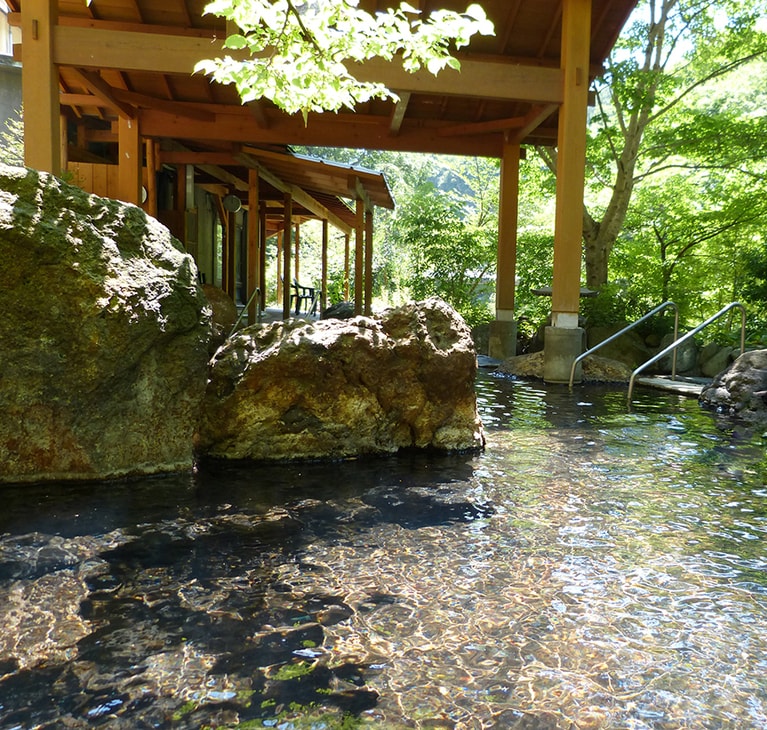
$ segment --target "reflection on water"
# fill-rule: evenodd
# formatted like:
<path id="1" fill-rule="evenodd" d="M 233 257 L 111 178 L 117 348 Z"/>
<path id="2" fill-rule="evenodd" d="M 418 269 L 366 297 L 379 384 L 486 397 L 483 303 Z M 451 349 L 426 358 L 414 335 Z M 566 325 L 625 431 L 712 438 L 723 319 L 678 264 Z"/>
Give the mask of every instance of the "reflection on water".
<path id="1" fill-rule="evenodd" d="M 441 458 L 411 455 L 381 460 L 271 467 L 207 466 L 194 475 L 98 485 L 4 488 L 0 529 L 0 728 L 175 728 L 238 727 L 323 728 L 375 725 L 390 728 L 767 728 L 767 483 L 762 435 L 720 426 L 692 400 L 643 392 L 628 414 L 624 389 L 550 387 L 481 375 L 477 387 L 489 444 L 484 455 Z"/>

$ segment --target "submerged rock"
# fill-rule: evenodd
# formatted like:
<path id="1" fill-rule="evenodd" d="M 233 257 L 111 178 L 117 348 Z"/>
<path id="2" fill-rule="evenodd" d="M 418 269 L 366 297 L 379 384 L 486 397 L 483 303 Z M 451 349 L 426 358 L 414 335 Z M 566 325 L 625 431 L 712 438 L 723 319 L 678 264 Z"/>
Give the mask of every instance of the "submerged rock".
<path id="1" fill-rule="evenodd" d="M 0 257 L 3 267 L 3 284 L 0 288 L 0 340 L 2 344 L 0 379 L 0 482 L 98 479 L 190 469 L 193 462 L 192 440 L 206 379 L 209 309 L 197 283 L 194 263 L 162 225 L 135 206 L 90 195 L 47 174 L 0 165 Z"/>
<path id="2" fill-rule="evenodd" d="M 333 458 L 389 453 L 408 447 L 431 447 L 445 451 L 479 449 L 484 441 L 474 390 L 476 357 L 469 329 L 457 313 L 441 300 L 431 299 L 387 311 L 378 318 L 359 317 L 349 320 L 293 321 L 251 326 L 234 335 L 217 353 L 212 362 L 198 444 L 200 453 L 217 458 L 271 460 Z"/>
<path id="3" fill-rule="evenodd" d="M 631 368 L 625 363 L 607 358 L 591 355 L 582 360 L 582 381 L 587 382 L 628 382 L 632 372 Z M 502 374 L 543 379 L 544 363 L 544 353 L 540 351 L 530 354 L 517 356 L 506 360 L 498 367 L 498 372 Z"/>
<path id="4" fill-rule="evenodd" d="M 701 404 L 731 416 L 736 416 L 747 421 L 763 423 L 767 421 L 767 349 L 746 352 L 738 357 L 727 369 L 717 375 L 711 383 L 703 388 L 699 399 Z"/>

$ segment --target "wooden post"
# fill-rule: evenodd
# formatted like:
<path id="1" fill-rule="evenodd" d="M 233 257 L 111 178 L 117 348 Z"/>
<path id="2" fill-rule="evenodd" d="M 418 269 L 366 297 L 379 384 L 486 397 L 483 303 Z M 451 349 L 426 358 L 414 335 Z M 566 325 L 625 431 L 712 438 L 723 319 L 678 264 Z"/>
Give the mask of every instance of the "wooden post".
<path id="1" fill-rule="evenodd" d="M 496 318 L 500 320 L 514 319 L 517 233 L 518 223 L 519 177 L 520 144 L 504 143 L 501 163 L 500 182 L 500 193 L 496 295 Z"/>
<path id="2" fill-rule="evenodd" d="M 554 258 L 552 289 L 552 326 L 577 327 L 579 307 L 583 219 L 583 197 L 585 173 L 585 162 L 590 50 L 591 0 L 566 0 L 563 4 L 562 38 L 563 101 L 559 115 Z"/>
<path id="3" fill-rule="evenodd" d="M 277 246 L 276 269 L 277 278 L 276 287 L 276 300 L 278 305 L 282 302 L 283 296 L 283 274 L 282 270 L 283 258 L 283 232 L 281 229 L 277 234 Z"/>
<path id="4" fill-rule="evenodd" d="M 294 273 L 294 278 L 300 279 L 300 223 L 297 221 L 294 228 L 294 261 L 293 265 Z"/>
<path id="5" fill-rule="evenodd" d="M 227 258 L 227 266 L 225 274 L 226 284 L 225 290 L 236 303 L 237 299 L 236 265 L 237 261 L 236 240 L 237 224 L 236 217 L 236 213 L 227 212 L 226 238 Z"/>
<path id="6" fill-rule="evenodd" d="M 328 272 L 328 250 L 329 228 L 329 223 L 327 219 L 323 219 L 322 224 L 321 268 L 321 275 L 320 310 L 320 316 L 327 307 L 327 294 Z"/>
<path id="7" fill-rule="evenodd" d="M 559 112 L 556 204 L 551 326 L 546 327 L 544 345 L 544 381 L 549 382 L 568 382 L 573 362 L 583 350 L 583 331 L 578 325 L 582 247 L 582 229 L 590 50 L 591 0 L 563 0 L 561 61 L 563 82 L 563 101 Z M 582 369 L 577 367 L 574 381 L 581 381 Z"/>
<path id="8" fill-rule="evenodd" d="M 266 252 L 267 230 L 266 219 L 267 211 L 266 202 L 262 200 L 259 210 L 259 259 L 260 285 L 261 291 L 260 295 L 261 303 L 261 311 L 263 312 L 266 307 Z"/>
<path id="9" fill-rule="evenodd" d="M 496 289 L 496 319 L 490 325 L 488 348 L 488 355 L 493 358 L 503 360 L 516 354 L 516 323 L 515 318 L 516 256 L 518 217 L 520 144 L 505 141 L 501 158 Z"/>
<path id="10" fill-rule="evenodd" d="M 157 218 L 158 210 L 156 175 L 157 169 L 157 142 L 152 139 L 147 139 L 145 145 L 146 149 L 147 193 L 147 198 L 145 206 L 146 213 Z"/>
<path id="11" fill-rule="evenodd" d="M 259 200 L 259 176 L 257 170 L 249 169 L 248 205 L 247 262 L 247 273 L 245 290 L 247 299 L 250 303 L 247 314 L 249 326 L 257 321 L 257 313 L 260 303 L 255 300 L 260 298 L 259 294 L 251 299 L 256 289 L 262 289 L 260 262 L 260 236 L 259 225 L 260 221 Z"/>
<path id="12" fill-rule="evenodd" d="M 143 159 L 139 122 L 137 118 L 132 119 L 120 116 L 118 124 L 118 191 L 120 200 L 137 205 L 141 205 L 141 190 Z"/>
<path id="13" fill-rule="evenodd" d="M 344 265 L 344 282 L 343 293 L 345 301 L 349 301 L 350 297 L 350 234 L 345 234 Z"/>
<path id="14" fill-rule="evenodd" d="M 374 222 L 372 209 L 367 209 L 365 216 L 365 262 L 364 285 L 365 289 L 364 302 L 364 314 L 370 317 L 372 310 L 373 272 L 373 228 Z"/>
<path id="15" fill-rule="evenodd" d="M 58 23 L 58 3 L 47 0 L 25 0 L 21 17 L 23 46 L 22 92 L 24 131 L 24 153 L 25 163 L 28 167 L 60 175 L 62 170 L 58 67 L 53 62 L 53 27 Z"/>
<path id="16" fill-rule="evenodd" d="M 284 194 L 283 243 L 283 278 L 284 282 L 283 291 L 283 319 L 290 319 L 290 299 L 292 278 L 291 277 L 291 241 L 292 219 L 292 196 L 289 192 Z"/>
<path id="17" fill-rule="evenodd" d="M 359 197 L 356 202 L 355 237 L 355 263 L 354 292 L 354 308 L 356 316 L 362 314 L 363 310 L 364 282 L 364 245 L 365 223 L 365 202 Z"/>

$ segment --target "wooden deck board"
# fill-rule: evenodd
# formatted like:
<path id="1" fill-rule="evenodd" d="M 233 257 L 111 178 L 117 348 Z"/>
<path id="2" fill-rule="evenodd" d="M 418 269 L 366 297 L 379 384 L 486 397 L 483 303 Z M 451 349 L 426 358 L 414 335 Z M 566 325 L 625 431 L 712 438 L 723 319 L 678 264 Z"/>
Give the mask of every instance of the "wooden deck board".
<path id="1" fill-rule="evenodd" d="M 712 381 L 706 378 L 693 378 L 677 376 L 677 380 L 671 380 L 670 376 L 655 376 L 653 377 L 640 377 L 635 380 L 636 384 L 685 395 L 692 397 L 699 397 L 703 387 Z"/>

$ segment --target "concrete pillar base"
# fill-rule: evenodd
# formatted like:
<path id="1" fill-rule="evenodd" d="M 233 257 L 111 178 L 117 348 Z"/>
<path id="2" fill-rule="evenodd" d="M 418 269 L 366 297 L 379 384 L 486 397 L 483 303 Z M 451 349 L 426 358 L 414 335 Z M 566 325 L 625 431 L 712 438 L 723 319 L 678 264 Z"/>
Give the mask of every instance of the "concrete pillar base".
<path id="1" fill-rule="evenodd" d="M 547 326 L 545 330 L 544 351 L 544 381 L 551 383 L 569 383 L 571 369 L 574 359 L 580 355 L 583 351 L 584 329 L 579 327 L 569 328 Z M 578 363 L 575 373 L 574 382 L 582 382 L 582 363 Z"/>
<path id="2" fill-rule="evenodd" d="M 516 321 L 495 320 L 490 323 L 488 350 L 489 357 L 498 360 L 503 360 L 516 356 L 516 338 L 517 332 Z"/>

